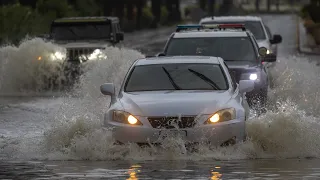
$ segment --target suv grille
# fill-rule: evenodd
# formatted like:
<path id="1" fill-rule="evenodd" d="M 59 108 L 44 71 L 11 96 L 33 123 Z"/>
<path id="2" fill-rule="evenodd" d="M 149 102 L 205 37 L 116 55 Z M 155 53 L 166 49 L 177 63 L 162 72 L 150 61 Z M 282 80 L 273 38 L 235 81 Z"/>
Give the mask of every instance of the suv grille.
<path id="1" fill-rule="evenodd" d="M 77 61 L 81 60 L 78 58 L 82 55 L 86 56 L 86 57 L 93 53 L 94 50 L 99 48 L 67 48 L 67 56 L 69 61 Z"/>
<path id="2" fill-rule="evenodd" d="M 153 128 L 159 128 L 157 129 L 163 128 L 167 129 L 180 128 L 193 128 L 196 123 L 195 116 L 189 116 L 187 117 L 181 117 L 179 120 L 179 117 L 148 117 L 148 119 Z"/>
<path id="3" fill-rule="evenodd" d="M 241 78 L 242 73 L 243 73 L 241 69 L 232 69 L 231 72 L 232 72 L 237 83 L 239 83 L 239 82 Z"/>

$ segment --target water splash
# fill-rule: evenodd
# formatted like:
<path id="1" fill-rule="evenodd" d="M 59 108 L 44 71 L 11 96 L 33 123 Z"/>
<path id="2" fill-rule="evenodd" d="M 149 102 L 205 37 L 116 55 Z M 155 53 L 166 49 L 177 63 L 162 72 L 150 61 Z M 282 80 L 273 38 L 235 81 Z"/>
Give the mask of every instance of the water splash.
<path id="1" fill-rule="evenodd" d="M 0 49 L 0 75 L 1 79 L 0 84 L 0 94 L 12 94 L 38 92 L 44 90 L 52 90 L 53 85 L 60 87 L 61 83 L 65 78 L 62 69 L 64 63 L 57 61 L 51 61 L 49 57 L 52 52 L 59 51 L 64 51 L 64 49 L 60 47 L 49 42 L 45 42 L 41 39 L 37 38 L 36 39 L 28 40 L 22 42 L 18 47 L 10 46 L 5 46 Z"/>
<path id="2" fill-rule="evenodd" d="M 52 127 L 46 131 L 45 136 L 37 137 L 37 141 L 31 140 L 22 140 L 14 145 L 4 147 L 0 143 L 0 151 L 13 158 L 12 153 L 17 158 L 27 157 L 31 159 L 70 160 L 112 160 L 116 159 L 155 160 L 173 160 L 180 159 L 201 160 L 216 159 L 220 160 L 237 159 L 278 158 L 311 157 L 320 157 L 320 108 L 319 104 L 320 70 L 314 63 L 309 63 L 306 58 L 295 56 L 280 59 L 275 69 L 271 71 L 275 86 L 269 93 L 269 111 L 261 117 L 251 117 L 247 123 L 248 140 L 231 147 L 212 147 L 202 144 L 195 147 L 195 151 L 190 152 L 183 149 L 184 142 L 178 138 L 167 137 L 163 146 L 140 147 L 135 144 L 115 145 L 112 136 L 111 130 L 101 128 L 101 122 L 102 116 L 110 100 L 99 92 L 99 86 L 106 82 L 113 82 L 118 90 L 128 68 L 135 59 L 145 57 L 141 53 L 131 49 L 107 47 L 104 53 L 108 55 L 107 61 L 96 61 L 86 66 L 85 72 L 74 90 L 66 95 L 58 108 L 53 110 L 53 116 L 46 117 L 47 121 L 54 122 Z M 6 57 L 19 58 L 24 57 L 23 53 L 34 53 L 31 47 L 21 45 L 19 48 L 6 47 L 0 50 L 7 53 Z M 20 88 L 19 82 L 10 85 L 9 81 L 5 84 L 0 84 L 6 89 L 16 90 Z M 52 44 L 47 44 L 39 40 L 33 40 L 24 43 L 45 46 L 56 47 Z M 37 81 L 37 77 L 29 81 L 21 79 L 27 83 Z M 11 73 L 16 80 L 21 76 Z M 9 69 L 3 74 L 9 74 Z M 30 146 L 35 148 L 30 152 Z M 35 85 L 34 87 L 41 87 L 41 85 Z M 34 76 L 31 72 L 29 77 Z M 9 76 L 0 76 L 7 78 Z"/>

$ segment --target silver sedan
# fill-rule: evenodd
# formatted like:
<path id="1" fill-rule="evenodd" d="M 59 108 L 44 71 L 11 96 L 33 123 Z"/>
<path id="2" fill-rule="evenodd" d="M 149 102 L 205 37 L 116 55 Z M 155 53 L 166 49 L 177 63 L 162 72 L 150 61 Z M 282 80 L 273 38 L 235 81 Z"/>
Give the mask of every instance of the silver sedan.
<path id="1" fill-rule="evenodd" d="M 197 143 L 202 142 L 217 145 L 230 142 L 235 143 L 241 141 L 246 137 L 245 122 L 249 115 L 249 108 L 244 94 L 254 89 L 254 85 L 253 81 L 247 80 L 241 80 L 238 85 L 231 77 L 227 67 L 223 60 L 218 57 L 177 56 L 175 57 L 160 57 L 141 59 L 135 61 L 128 71 L 118 94 L 116 94 L 114 84 L 108 83 L 101 85 L 100 89 L 103 94 L 111 96 L 111 104 L 104 117 L 104 126 L 113 129 L 113 137 L 118 141 L 124 143 L 130 142 L 139 143 L 160 143 L 165 138 L 169 136 L 178 137 L 182 138 L 186 143 Z"/>

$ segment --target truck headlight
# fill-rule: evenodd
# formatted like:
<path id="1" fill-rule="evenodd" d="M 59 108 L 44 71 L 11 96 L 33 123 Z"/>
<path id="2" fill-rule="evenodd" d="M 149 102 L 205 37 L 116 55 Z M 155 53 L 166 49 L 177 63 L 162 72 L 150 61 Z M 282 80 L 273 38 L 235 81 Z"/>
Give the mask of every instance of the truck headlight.
<path id="1" fill-rule="evenodd" d="M 89 55 L 88 60 L 102 59 L 106 59 L 108 57 L 100 50 L 102 49 L 98 49 L 94 50 L 92 54 Z"/>
<path id="2" fill-rule="evenodd" d="M 50 54 L 50 59 L 54 61 L 59 60 L 63 60 L 67 57 L 66 56 L 64 53 L 57 51 L 57 52 Z"/>

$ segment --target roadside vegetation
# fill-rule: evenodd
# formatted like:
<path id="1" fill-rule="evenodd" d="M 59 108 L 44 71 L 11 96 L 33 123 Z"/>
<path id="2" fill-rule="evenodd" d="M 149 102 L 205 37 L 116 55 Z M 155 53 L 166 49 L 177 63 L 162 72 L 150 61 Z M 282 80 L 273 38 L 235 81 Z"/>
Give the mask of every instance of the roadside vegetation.
<path id="1" fill-rule="evenodd" d="M 48 33 L 49 31 L 51 22 L 55 19 L 64 17 L 81 16 L 116 16 L 120 19 L 122 28 L 125 32 L 129 32 L 140 29 L 151 28 L 155 28 L 160 26 L 164 26 L 181 21 L 180 12 L 174 8 L 176 1 L 172 0 L 168 3 L 164 4 L 156 0 L 119 0 L 115 1 L 99 0 L 1 0 L 0 17 L 0 32 L 0 44 L 6 44 L 10 43 L 18 44 L 22 39 Z"/>
<path id="2" fill-rule="evenodd" d="M 306 5 L 301 9 L 300 14 L 301 17 L 304 21 L 304 25 L 306 28 L 308 33 L 310 33 L 314 38 L 317 45 L 320 45 L 320 0 L 311 0 L 309 4 Z"/>

